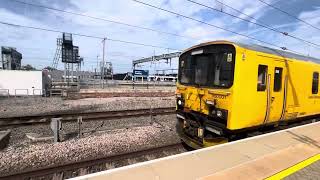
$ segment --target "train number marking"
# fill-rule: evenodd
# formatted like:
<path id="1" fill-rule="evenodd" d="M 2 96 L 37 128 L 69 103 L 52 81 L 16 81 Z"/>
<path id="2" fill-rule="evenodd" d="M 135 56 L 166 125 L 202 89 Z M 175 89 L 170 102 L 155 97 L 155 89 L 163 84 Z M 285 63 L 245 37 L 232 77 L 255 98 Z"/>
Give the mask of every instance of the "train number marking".
<path id="1" fill-rule="evenodd" d="M 226 96 L 222 95 L 213 95 L 214 98 L 222 99 L 226 99 Z"/>

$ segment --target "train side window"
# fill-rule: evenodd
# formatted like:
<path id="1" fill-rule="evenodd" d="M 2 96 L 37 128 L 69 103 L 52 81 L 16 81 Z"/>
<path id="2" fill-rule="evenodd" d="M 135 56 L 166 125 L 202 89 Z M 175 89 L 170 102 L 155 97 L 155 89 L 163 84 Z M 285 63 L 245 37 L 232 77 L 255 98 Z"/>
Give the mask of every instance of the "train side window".
<path id="1" fill-rule="evenodd" d="M 313 74 L 312 89 L 312 94 L 318 94 L 319 80 L 319 73 L 318 72 L 314 72 Z"/>
<path id="2" fill-rule="evenodd" d="M 259 65 L 258 70 L 258 78 L 257 87 L 257 91 L 265 91 L 266 89 L 266 80 L 267 76 L 268 66 L 264 65 Z"/>
<path id="3" fill-rule="evenodd" d="M 282 84 L 282 72 L 283 68 L 276 67 L 275 69 L 274 76 L 274 92 L 279 92 L 281 90 Z"/>

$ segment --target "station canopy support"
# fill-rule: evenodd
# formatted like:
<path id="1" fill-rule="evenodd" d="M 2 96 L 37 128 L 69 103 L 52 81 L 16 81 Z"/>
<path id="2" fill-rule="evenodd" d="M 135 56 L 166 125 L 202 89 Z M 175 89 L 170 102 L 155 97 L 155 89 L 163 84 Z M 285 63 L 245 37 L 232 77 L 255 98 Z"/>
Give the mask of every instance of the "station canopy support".
<path id="1" fill-rule="evenodd" d="M 146 58 L 139 59 L 137 60 L 133 60 L 132 65 L 133 63 L 133 69 L 135 69 L 135 66 L 138 64 L 149 62 L 151 62 L 163 60 L 169 60 L 173 58 L 176 58 L 180 56 L 181 52 L 176 52 L 172 53 L 164 54 L 161 55 L 153 56 Z"/>

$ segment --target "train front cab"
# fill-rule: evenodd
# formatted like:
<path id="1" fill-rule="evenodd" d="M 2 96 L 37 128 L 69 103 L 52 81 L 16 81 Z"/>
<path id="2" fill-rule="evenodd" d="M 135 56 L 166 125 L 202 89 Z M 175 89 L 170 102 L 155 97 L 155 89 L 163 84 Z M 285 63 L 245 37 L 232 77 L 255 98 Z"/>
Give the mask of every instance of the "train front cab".
<path id="1" fill-rule="evenodd" d="M 179 63 L 179 71 L 176 96 L 177 96 L 177 131 L 183 142 L 193 148 L 200 148 L 223 143 L 242 137 L 249 131 L 267 125 L 273 125 L 284 119 L 285 112 L 288 80 L 286 73 L 286 59 L 275 56 L 246 49 L 228 42 L 211 42 L 213 43 L 201 44 L 189 49 L 180 56 Z"/>

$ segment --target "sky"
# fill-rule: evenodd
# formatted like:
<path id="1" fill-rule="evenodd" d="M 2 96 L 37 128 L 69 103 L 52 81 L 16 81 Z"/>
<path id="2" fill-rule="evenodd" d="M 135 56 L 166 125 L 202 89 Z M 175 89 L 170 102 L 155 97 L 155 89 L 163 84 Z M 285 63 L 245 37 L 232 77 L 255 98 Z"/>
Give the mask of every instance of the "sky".
<path id="1" fill-rule="evenodd" d="M 114 73 L 120 73 L 132 71 L 132 61 L 144 57 L 182 50 L 194 45 L 204 42 L 216 40 L 229 40 L 237 42 L 254 43 L 273 47 L 212 26 L 217 26 L 235 32 L 304 54 L 316 57 L 320 56 L 320 47 L 308 44 L 266 29 L 259 26 L 224 14 L 193 3 L 186 0 L 140 0 L 140 1 L 178 13 L 206 23 L 202 23 L 143 5 L 132 0 L 18 0 L 20 1 L 86 15 L 103 19 L 129 24 L 130 26 L 105 21 L 61 12 L 19 3 L 14 0 L 0 0 L 0 22 L 29 26 L 100 37 L 162 47 L 162 48 L 142 46 L 107 40 L 105 59 L 113 63 Z M 320 0 L 263 0 L 297 17 L 314 26 L 309 26 L 257 0 L 192 0 L 223 11 L 244 19 L 272 27 L 278 30 L 320 45 Z M 62 36 L 61 33 L 43 31 L 0 24 L 0 46 L 16 47 L 23 55 L 22 64 L 30 64 L 40 69 L 51 65 L 56 51 L 56 39 Z M 79 46 L 80 56 L 84 57 L 83 70 L 92 70 L 97 67 L 97 62 L 102 60 L 102 44 L 101 39 L 84 37 L 74 35 L 73 40 L 75 45 Z M 151 71 L 177 68 L 177 60 L 173 58 L 172 62 L 148 63 L 142 64 L 138 69 L 147 69 Z M 163 32 L 167 32 L 171 34 L 161 33 L 145 29 L 136 28 L 131 26 L 139 26 Z M 230 6 L 256 19 L 252 19 L 228 7 Z M 229 6 L 221 5 L 219 1 L 224 3 Z M 58 67 L 63 68 L 61 61 Z"/>

